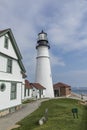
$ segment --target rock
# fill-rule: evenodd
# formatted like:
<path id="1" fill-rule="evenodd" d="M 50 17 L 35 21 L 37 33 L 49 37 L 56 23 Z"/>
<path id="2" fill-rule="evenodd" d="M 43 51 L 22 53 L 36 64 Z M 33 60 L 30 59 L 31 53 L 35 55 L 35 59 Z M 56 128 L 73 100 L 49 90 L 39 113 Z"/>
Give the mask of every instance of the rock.
<path id="1" fill-rule="evenodd" d="M 39 121 L 39 125 L 43 125 L 46 120 L 47 119 L 43 116 Z"/>
<path id="2" fill-rule="evenodd" d="M 43 125 L 43 120 L 40 119 L 39 121 L 39 125 Z"/>

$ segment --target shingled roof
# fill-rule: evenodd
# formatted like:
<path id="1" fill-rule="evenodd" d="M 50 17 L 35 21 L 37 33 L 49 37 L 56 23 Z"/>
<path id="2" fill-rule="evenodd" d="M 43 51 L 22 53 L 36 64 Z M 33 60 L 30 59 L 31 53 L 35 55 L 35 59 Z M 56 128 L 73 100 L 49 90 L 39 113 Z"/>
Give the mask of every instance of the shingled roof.
<path id="1" fill-rule="evenodd" d="M 57 83 L 53 85 L 54 89 L 65 87 L 66 88 L 72 87 L 71 86 L 64 83 L 58 82 L 60 83 Z"/>
<path id="2" fill-rule="evenodd" d="M 47 89 L 41 85 L 42 84 L 36 83 L 31 83 L 31 85 L 37 89 L 42 90 L 43 89 Z"/>
<path id="3" fill-rule="evenodd" d="M 0 37 L 6 34 L 8 34 L 14 48 L 16 54 L 18 58 L 18 62 L 21 68 L 24 73 L 26 72 L 25 68 L 22 62 L 22 56 L 18 47 L 16 41 L 12 32 L 10 28 L 3 30 L 0 31 Z"/>
<path id="4" fill-rule="evenodd" d="M 8 29 L 4 29 L 6 30 L 0 30 L 0 34 L 2 34 L 2 36 L 4 32 L 8 31 Z"/>
<path id="5" fill-rule="evenodd" d="M 25 80 L 25 88 L 32 89 L 32 86 L 28 80 Z"/>

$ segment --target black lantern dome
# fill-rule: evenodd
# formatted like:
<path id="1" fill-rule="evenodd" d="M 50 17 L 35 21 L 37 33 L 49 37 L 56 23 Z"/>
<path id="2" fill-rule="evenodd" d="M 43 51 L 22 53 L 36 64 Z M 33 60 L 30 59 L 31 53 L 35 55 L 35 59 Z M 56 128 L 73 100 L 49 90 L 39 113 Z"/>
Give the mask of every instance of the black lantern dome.
<path id="1" fill-rule="evenodd" d="M 38 34 L 37 45 L 36 44 L 36 49 L 40 46 L 48 46 L 46 47 L 50 48 L 50 46 L 48 42 L 47 36 L 47 32 L 46 34 L 42 29 L 41 33 Z"/>

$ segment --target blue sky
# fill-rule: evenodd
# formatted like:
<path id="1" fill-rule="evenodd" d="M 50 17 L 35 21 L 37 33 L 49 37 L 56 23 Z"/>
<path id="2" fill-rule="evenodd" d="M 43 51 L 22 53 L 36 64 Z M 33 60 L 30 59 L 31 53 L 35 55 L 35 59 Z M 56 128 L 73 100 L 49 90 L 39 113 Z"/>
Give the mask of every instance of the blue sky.
<path id="1" fill-rule="evenodd" d="M 61 82 L 67 83 L 73 87 L 86 87 L 87 85 L 87 0 L 3 0 L 1 1 L 0 2 L 0 30 L 8 28 L 11 28 L 23 57 L 23 62 L 26 69 L 28 78 L 30 82 L 34 82 L 35 78 L 36 53 L 36 49 L 35 48 L 37 40 L 37 36 L 39 32 L 43 29 L 48 35 L 49 42 L 51 47 L 50 51 L 51 61 L 51 65 L 53 81 L 54 83 Z"/>

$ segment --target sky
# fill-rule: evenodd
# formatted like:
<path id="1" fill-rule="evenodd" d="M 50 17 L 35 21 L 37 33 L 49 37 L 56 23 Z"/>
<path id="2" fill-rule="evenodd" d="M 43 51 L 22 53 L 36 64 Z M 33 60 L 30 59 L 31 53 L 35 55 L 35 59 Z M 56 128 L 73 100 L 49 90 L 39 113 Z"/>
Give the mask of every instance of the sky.
<path id="1" fill-rule="evenodd" d="M 49 43 L 51 47 L 49 51 L 50 52 L 51 66 L 53 83 L 62 82 L 70 85 L 73 87 L 87 87 L 87 0 L 0 0 L 0 30 L 11 28 L 12 31 L 18 46 L 21 52 L 23 58 L 23 62 L 26 69 L 27 77 L 27 78 L 30 82 L 34 82 L 35 81 L 36 57 L 37 52 L 35 47 L 36 47 L 37 40 L 38 34 L 39 33 L 43 30 L 49 35 L 47 35 L 48 37 Z"/>

